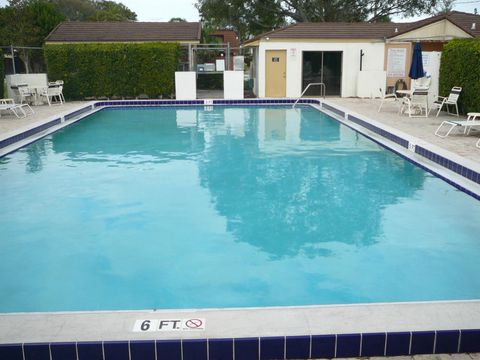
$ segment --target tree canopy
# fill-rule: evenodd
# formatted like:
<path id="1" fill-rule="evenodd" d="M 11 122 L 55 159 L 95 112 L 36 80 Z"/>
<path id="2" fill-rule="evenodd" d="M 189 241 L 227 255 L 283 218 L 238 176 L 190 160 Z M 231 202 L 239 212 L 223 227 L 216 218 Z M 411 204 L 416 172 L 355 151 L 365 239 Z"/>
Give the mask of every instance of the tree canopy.
<path id="1" fill-rule="evenodd" d="M 321 22 L 342 21 L 349 22 L 364 21 L 373 22 L 388 21 L 391 16 L 400 14 L 406 17 L 430 12 L 436 6 L 437 0 L 244 0 L 197 0 L 196 6 L 204 22 L 212 26 L 235 29 L 242 39 L 264 32 L 285 24 L 296 22 Z"/>
<path id="2" fill-rule="evenodd" d="M 45 38 L 61 21 L 68 20 L 113 21 L 132 21 L 136 20 L 136 14 L 122 4 L 111 1 L 75 0 L 9 0 L 9 5 L 4 7 L 0 8 L 0 45 L 34 46 L 38 46 L 42 45 Z"/>
<path id="3" fill-rule="evenodd" d="M 53 3 L 39 0 L 34 0 L 24 4 L 15 6 L 8 6 L 0 9 L 0 43 L 1 45 L 38 46 L 42 44 L 44 39 L 57 24 L 64 20 L 64 16 L 59 12 Z"/>
<path id="4" fill-rule="evenodd" d="M 42 45 L 47 35 L 61 22 L 65 20 L 114 21 L 136 21 L 136 14 L 130 10 L 125 5 L 112 1 L 102 0 L 9 0 L 9 6 L 0 7 L 0 46 L 14 45 L 20 47 L 33 47 Z M 19 58 L 24 62 L 26 71 L 29 72 L 32 65 L 41 54 L 37 51 L 33 52 L 23 48 L 18 48 Z"/>

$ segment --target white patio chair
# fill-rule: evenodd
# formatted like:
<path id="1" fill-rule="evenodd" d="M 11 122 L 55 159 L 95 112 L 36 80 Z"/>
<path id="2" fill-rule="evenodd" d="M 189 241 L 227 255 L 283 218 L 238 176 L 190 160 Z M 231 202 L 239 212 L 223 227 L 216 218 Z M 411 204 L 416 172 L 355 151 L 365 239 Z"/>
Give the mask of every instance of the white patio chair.
<path id="1" fill-rule="evenodd" d="M 45 99 L 47 102 L 49 106 L 51 106 L 53 102 L 54 98 L 58 100 L 56 101 L 63 105 L 63 86 L 59 85 L 61 86 L 51 86 L 43 88 L 40 93 L 40 97 Z"/>
<path id="2" fill-rule="evenodd" d="M 18 89 L 20 100 L 20 104 L 27 103 L 32 103 L 34 102 L 36 98 L 36 91 L 28 87 L 28 85 L 18 85 Z"/>
<path id="3" fill-rule="evenodd" d="M 63 94 L 63 90 L 64 82 L 63 80 L 58 80 L 54 82 L 48 82 L 48 86 L 51 87 L 59 87 L 60 95 L 61 99 L 65 104 L 65 98 Z"/>
<path id="4" fill-rule="evenodd" d="M 479 148 L 480 148 L 480 139 L 479 139 L 476 144 L 476 147 Z"/>
<path id="5" fill-rule="evenodd" d="M 410 96 L 406 96 L 402 99 L 402 103 L 399 112 L 401 114 L 406 111 L 410 117 L 428 117 L 428 90 L 415 89 Z"/>
<path id="6" fill-rule="evenodd" d="M 379 105 L 378 112 L 380 112 L 382 108 L 382 107 L 387 100 L 387 102 L 391 102 L 393 103 L 398 101 L 398 99 L 395 93 L 391 93 L 387 94 L 384 92 L 382 88 L 379 88 L 381 100 L 380 107 Z"/>
<path id="7" fill-rule="evenodd" d="M 469 134 L 472 127 L 480 127 L 480 113 L 475 112 L 471 112 L 467 114 L 467 120 L 464 121 L 446 120 L 442 122 L 435 132 L 435 135 L 444 138 L 448 136 L 454 129 L 464 129 L 464 134 L 467 135 Z"/>
<path id="8" fill-rule="evenodd" d="M 17 118 L 23 118 L 34 113 L 33 109 L 31 108 L 29 104 L 16 104 L 14 100 L 12 99 L 0 99 L 0 112 L 3 111 L 9 111 L 13 113 Z"/>
<path id="9" fill-rule="evenodd" d="M 430 76 L 426 76 L 418 79 L 413 80 L 412 87 L 413 89 L 424 90 L 429 90 L 429 89 L 431 82 L 431 78 Z"/>
<path id="10" fill-rule="evenodd" d="M 461 87 L 453 87 L 448 97 L 443 97 L 439 96 L 437 100 L 433 103 L 429 111 L 429 114 L 432 109 L 437 108 L 438 110 L 436 116 L 437 117 L 445 105 L 446 107 L 447 114 L 459 116 L 458 105 L 458 99 L 462 89 Z M 451 113 L 449 109 L 449 105 L 454 105 L 456 110 L 456 113 Z"/>

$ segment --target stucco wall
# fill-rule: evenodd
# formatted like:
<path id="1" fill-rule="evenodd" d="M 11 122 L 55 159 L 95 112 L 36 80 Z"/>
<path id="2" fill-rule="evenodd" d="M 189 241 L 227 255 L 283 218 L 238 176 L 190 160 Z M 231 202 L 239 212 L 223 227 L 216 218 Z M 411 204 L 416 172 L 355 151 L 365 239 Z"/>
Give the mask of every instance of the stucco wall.
<path id="1" fill-rule="evenodd" d="M 286 73 L 286 96 L 295 98 L 300 96 L 302 83 L 302 51 L 339 51 L 343 52 L 342 61 L 342 72 L 341 97 L 348 97 L 357 96 L 357 79 L 360 68 L 360 50 L 362 49 L 364 53 L 363 62 L 363 70 L 368 71 L 372 70 L 377 71 L 383 71 L 384 67 L 384 42 L 356 42 L 352 41 L 348 42 L 332 41 L 317 42 L 311 41 L 283 42 L 262 40 L 259 45 L 258 58 L 258 97 L 265 97 L 265 50 L 287 50 Z"/>

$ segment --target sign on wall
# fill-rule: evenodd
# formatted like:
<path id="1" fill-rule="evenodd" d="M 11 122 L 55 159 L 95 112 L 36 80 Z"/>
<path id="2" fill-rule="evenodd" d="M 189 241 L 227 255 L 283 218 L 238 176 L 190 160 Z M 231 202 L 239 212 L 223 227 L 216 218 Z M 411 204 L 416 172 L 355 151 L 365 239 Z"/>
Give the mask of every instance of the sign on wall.
<path id="1" fill-rule="evenodd" d="M 387 77 L 405 77 L 406 75 L 405 66 L 406 68 L 406 62 L 407 48 L 389 48 L 387 55 Z"/>

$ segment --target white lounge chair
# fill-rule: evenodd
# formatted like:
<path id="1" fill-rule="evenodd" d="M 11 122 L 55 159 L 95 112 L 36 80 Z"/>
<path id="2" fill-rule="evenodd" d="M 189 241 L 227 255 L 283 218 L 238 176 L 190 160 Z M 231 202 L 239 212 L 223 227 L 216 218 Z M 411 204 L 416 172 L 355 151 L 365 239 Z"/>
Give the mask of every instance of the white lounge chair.
<path id="1" fill-rule="evenodd" d="M 388 103 L 388 101 L 397 102 L 398 100 L 398 99 L 395 93 L 391 93 L 387 94 L 384 92 L 382 88 L 379 88 L 381 99 L 382 99 L 380 105 L 378 109 L 378 112 L 380 112 L 386 100 Z"/>
<path id="2" fill-rule="evenodd" d="M 476 147 L 479 148 L 480 148 L 480 139 L 479 139 L 476 144 Z"/>
<path id="3" fill-rule="evenodd" d="M 480 113 L 471 112 L 467 114 L 467 120 L 462 121 L 448 120 L 443 121 L 440 125 L 435 132 L 435 135 L 444 138 L 448 136 L 455 128 L 460 129 L 464 128 L 464 134 L 467 135 L 469 134 L 472 127 L 480 127 Z"/>
<path id="4" fill-rule="evenodd" d="M 414 89 L 411 96 L 406 96 L 403 98 L 401 106 L 399 112 L 400 114 L 406 111 L 410 117 L 428 117 L 428 90 L 422 89 Z"/>
<path id="5" fill-rule="evenodd" d="M 0 99 L 0 112 L 3 111 L 9 111 L 13 113 L 17 118 L 23 118 L 34 113 L 33 109 L 27 104 L 16 104 L 13 99 Z"/>
<path id="6" fill-rule="evenodd" d="M 461 87 L 453 87 L 448 97 L 443 97 L 439 96 L 437 100 L 433 103 L 429 111 L 429 113 L 432 109 L 437 108 L 438 110 L 436 116 L 437 117 L 445 105 L 446 107 L 447 114 L 459 116 L 458 105 L 458 99 L 462 89 Z M 456 110 L 456 113 L 451 113 L 449 109 L 449 105 L 454 105 Z"/>

